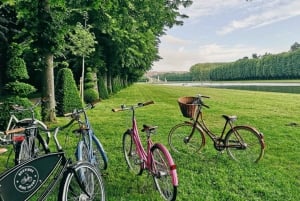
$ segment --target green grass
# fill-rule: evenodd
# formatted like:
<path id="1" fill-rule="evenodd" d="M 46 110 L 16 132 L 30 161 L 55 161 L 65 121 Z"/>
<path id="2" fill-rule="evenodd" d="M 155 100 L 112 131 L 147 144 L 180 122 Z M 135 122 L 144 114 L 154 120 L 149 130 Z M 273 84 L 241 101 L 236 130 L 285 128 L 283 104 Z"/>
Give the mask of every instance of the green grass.
<path id="1" fill-rule="evenodd" d="M 264 134 L 266 146 L 264 158 L 257 164 L 240 164 L 231 160 L 226 153 L 222 154 L 214 150 L 211 140 L 207 138 L 207 143 L 203 153 L 185 156 L 171 152 L 177 166 L 179 179 L 178 196 L 178 201 L 228 201 L 255 200 L 267 201 L 300 200 L 299 188 L 300 184 L 300 138 L 300 127 L 286 125 L 293 122 L 300 125 L 300 94 L 294 94 L 245 91 L 196 87 L 150 85 L 144 84 L 136 84 L 99 103 L 93 110 L 87 111 L 93 127 L 107 152 L 109 159 L 109 167 L 104 173 L 107 201 L 151 201 L 162 200 L 159 194 L 154 187 L 152 179 L 146 172 L 141 176 L 137 176 L 128 171 L 122 152 L 122 135 L 126 129 L 130 127 L 132 113 L 126 112 L 113 113 L 110 109 L 118 107 L 122 104 L 133 104 L 150 100 L 154 100 L 156 104 L 140 108 L 136 112 L 139 127 L 146 123 L 159 126 L 157 134 L 152 137 L 153 141 L 162 143 L 168 147 L 167 140 L 168 132 L 174 125 L 187 119 L 182 116 L 177 103 L 178 96 L 193 96 L 200 93 L 212 97 L 205 102 L 211 108 L 204 111 L 204 117 L 210 128 L 217 133 L 221 132 L 224 121 L 221 117 L 222 114 L 237 115 L 238 119 L 235 124 L 245 124 L 254 126 Z M 69 144 L 68 148 L 74 150 L 73 143 L 61 143 L 65 146 Z"/>

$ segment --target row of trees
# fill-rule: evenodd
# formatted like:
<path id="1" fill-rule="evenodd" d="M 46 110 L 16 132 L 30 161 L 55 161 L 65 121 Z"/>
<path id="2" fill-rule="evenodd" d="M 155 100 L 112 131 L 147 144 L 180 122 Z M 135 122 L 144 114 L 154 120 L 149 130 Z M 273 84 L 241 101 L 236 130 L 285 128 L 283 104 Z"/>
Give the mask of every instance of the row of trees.
<path id="1" fill-rule="evenodd" d="M 290 51 L 277 54 L 266 54 L 262 56 L 258 56 L 257 54 L 253 54 L 251 59 L 245 57 L 234 62 L 222 63 L 202 63 L 196 64 L 191 67 L 189 72 L 183 74 L 175 73 L 167 73 L 159 76 L 161 79 L 165 79 L 169 81 L 204 81 L 211 80 L 215 81 L 224 80 L 261 80 L 284 79 L 300 79 L 300 45 L 296 42 L 291 46 Z"/>
<path id="2" fill-rule="evenodd" d="M 280 79 L 300 79 L 300 49 L 293 51 L 274 55 L 270 54 L 264 55 L 263 57 L 251 59 L 242 59 L 235 62 L 225 64 L 211 70 L 210 73 L 210 80 L 252 80 L 256 79 L 260 80 L 265 79 L 265 80 Z"/>
<path id="3" fill-rule="evenodd" d="M 151 69 L 152 63 L 160 58 L 158 54 L 159 38 L 166 33 L 164 29 L 183 24 L 182 19 L 188 16 L 179 13 L 179 6 L 191 6 L 192 0 L 108 0 L 71 0 L 67 1 L 61 0 L 5 0 L 0 2 L 0 66 L 1 72 L 8 72 L 8 62 L 11 58 L 10 49 L 14 43 L 20 51 L 19 57 L 24 61 L 30 78 L 28 82 L 40 92 L 42 97 L 47 97 L 48 100 L 43 107 L 44 121 L 51 121 L 55 120 L 55 77 L 59 69 L 65 67 L 64 62 L 72 70 L 77 84 L 83 83 L 86 65 L 91 69 L 88 73 L 89 78 L 97 77 L 100 97 L 104 98 L 108 95 L 136 81 L 147 71 Z M 4 73 L 0 73 L 0 89 L 5 88 L 10 81 Z M 0 90 L 1 95 L 11 92 Z M 79 89 L 84 90 L 84 86 Z"/>

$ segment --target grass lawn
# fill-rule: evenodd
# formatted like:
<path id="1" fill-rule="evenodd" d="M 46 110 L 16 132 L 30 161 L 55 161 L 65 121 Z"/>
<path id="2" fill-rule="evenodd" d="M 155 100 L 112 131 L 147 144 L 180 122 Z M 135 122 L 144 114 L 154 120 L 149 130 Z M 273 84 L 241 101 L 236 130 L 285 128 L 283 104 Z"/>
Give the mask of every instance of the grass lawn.
<path id="1" fill-rule="evenodd" d="M 264 158 L 257 164 L 246 164 L 236 163 L 227 156 L 226 152 L 222 154 L 214 150 L 211 140 L 207 137 L 207 144 L 202 153 L 184 156 L 171 152 L 178 169 L 179 183 L 177 200 L 182 201 L 233 201 L 250 200 L 273 201 L 300 200 L 300 145 L 300 94 L 293 94 L 244 91 L 198 87 L 168 86 L 141 84 L 136 84 L 117 93 L 108 100 L 104 100 L 93 109 L 88 112 L 91 123 L 103 145 L 109 157 L 108 169 L 104 173 L 107 201 L 151 201 L 162 200 L 159 194 L 154 187 L 152 178 L 146 172 L 141 176 L 137 176 L 128 171 L 122 152 L 122 135 L 131 124 L 131 112 L 112 113 L 112 109 L 124 104 L 128 105 L 153 100 L 156 104 L 140 108 L 136 112 L 139 128 L 144 124 L 158 125 L 158 133 L 152 137 L 153 141 L 162 143 L 168 147 L 167 140 L 169 130 L 176 124 L 187 119 L 182 116 L 176 100 L 182 96 L 193 96 L 199 93 L 212 97 L 205 102 L 211 109 L 204 109 L 204 117 L 210 128 L 217 133 L 221 132 L 224 121 L 221 117 L 222 114 L 237 115 L 239 120 L 235 123 L 241 125 L 245 124 L 254 126 L 264 134 L 266 146 Z M 295 123 L 292 127 L 289 123 Z M 64 143 L 69 145 L 73 143 Z"/>

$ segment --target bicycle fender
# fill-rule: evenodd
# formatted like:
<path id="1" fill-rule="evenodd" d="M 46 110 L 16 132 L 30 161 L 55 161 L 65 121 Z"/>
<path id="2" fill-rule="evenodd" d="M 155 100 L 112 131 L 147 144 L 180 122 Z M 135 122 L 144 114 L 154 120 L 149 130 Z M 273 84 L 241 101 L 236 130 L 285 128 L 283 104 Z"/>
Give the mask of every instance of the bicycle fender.
<path id="1" fill-rule="evenodd" d="M 172 182 L 174 186 L 178 186 L 178 178 L 177 174 L 176 165 L 174 162 L 172 157 L 167 148 L 163 145 L 159 143 L 155 143 L 151 148 L 151 151 L 153 151 L 156 147 L 160 149 L 163 153 L 167 159 L 169 164 L 170 169 L 170 173 L 172 176 Z"/>

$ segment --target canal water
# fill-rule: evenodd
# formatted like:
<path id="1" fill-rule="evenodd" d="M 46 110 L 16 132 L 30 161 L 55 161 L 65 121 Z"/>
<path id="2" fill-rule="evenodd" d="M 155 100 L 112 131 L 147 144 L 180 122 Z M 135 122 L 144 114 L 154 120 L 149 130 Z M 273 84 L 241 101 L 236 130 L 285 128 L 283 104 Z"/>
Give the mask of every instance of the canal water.
<path id="1" fill-rule="evenodd" d="M 200 86 L 207 87 L 217 88 L 232 89 L 244 90 L 259 91 L 276 92 L 287 93 L 295 93 L 300 94 L 300 82 L 195 82 L 177 83 L 172 82 L 168 83 L 163 84 L 170 85 L 186 86 L 195 87 L 202 87 Z"/>

